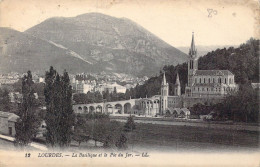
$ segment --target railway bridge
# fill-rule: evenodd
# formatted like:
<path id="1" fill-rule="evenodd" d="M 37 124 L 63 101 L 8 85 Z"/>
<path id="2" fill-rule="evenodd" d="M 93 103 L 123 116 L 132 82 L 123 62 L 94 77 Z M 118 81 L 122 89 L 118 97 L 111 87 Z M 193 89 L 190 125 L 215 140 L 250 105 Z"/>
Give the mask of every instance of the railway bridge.
<path id="1" fill-rule="evenodd" d="M 95 112 L 111 114 L 131 114 L 137 106 L 135 105 L 137 99 L 128 99 L 130 100 L 126 100 L 111 102 L 94 103 L 90 104 L 79 104 L 73 105 L 73 109 L 75 113 L 82 114 L 92 113 Z"/>

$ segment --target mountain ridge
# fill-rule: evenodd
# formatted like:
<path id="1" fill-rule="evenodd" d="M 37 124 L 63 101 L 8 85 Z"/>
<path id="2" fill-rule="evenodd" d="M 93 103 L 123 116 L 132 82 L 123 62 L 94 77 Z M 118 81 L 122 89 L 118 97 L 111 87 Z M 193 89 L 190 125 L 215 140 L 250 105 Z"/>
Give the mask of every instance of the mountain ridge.
<path id="1" fill-rule="evenodd" d="M 50 50 L 41 51 L 39 56 L 46 57 L 46 55 L 52 55 L 52 52 L 66 55 L 77 58 L 85 62 L 77 63 L 82 65 L 75 70 L 69 71 L 70 73 L 94 71 L 94 72 L 105 71 L 125 73 L 132 74 L 137 76 L 152 75 L 155 73 L 166 64 L 171 64 L 176 65 L 185 62 L 187 59 L 187 55 L 170 45 L 130 19 L 124 18 L 116 18 L 112 16 L 96 13 L 88 13 L 72 17 L 55 17 L 49 18 L 37 25 L 36 25 L 21 33 L 26 36 L 32 36 L 36 38 L 47 42 L 55 47 L 58 51 Z M 62 63 L 68 64 L 68 62 L 63 62 L 62 57 L 58 66 L 62 69 L 65 68 Z M 81 66 L 87 66 L 89 67 L 84 67 L 80 70 Z M 44 46 L 49 45 L 45 43 Z M 37 53 L 36 49 L 33 50 Z M 17 48 L 13 48 L 15 51 Z"/>

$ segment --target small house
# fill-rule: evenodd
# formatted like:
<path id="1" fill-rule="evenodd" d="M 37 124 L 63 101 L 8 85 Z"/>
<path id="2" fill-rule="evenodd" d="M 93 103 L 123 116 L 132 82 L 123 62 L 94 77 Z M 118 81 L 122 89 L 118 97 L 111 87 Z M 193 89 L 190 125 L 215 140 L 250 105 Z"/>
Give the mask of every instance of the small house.
<path id="1" fill-rule="evenodd" d="M 0 134 L 12 136 L 15 136 L 16 133 L 15 128 L 15 124 L 18 118 L 20 117 L 16 115 L 17 114 L 6 112 L 0 111 Z"/>

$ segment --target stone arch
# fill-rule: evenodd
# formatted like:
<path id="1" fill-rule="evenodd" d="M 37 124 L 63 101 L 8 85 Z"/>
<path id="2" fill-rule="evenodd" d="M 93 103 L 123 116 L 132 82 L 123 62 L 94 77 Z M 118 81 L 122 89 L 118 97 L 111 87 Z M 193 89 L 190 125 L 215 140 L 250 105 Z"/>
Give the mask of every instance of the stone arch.
<path id="1" fill-rule="evenodd" d="M 185 117 L 185 112 L 183 111 L 180 112 L 180 117 L 183 118 Z"/>
<path id="2" fill-rule="evenodd" d="M 128 102 L 124 104 L 124 113 L 127 114 L 131 114 L 131 106 L 132 108 L 131 103 Z"/>
<path id="3" fill-rule="evenodd" d="M 88 107 L 86 106 L 83 107 L 84 113 L 88 113 Z"/>
<path id="4" fill-rule="evenodd" d="M 178 117 L 178 114 L 176 110 L 174 110 L 172 115 L 174 116 L 172 117 Z"/>
<path id="5" fill-rule="evenodd" d="M 89 109 L 89 113 L 91 113 L 95 112 L 95 107 L 94 106 L 90 106 Z"/>
<path id="6" fill-rule="evenodd" d="M 146 103 L 147 102 L 143 101 L 140 103 L 142 104 L 142 108 L 145 108 L 146 107 Z"/>
<path id="7" fill-rule="evenodd" d="M 169 117 L 171 114 L 172 113 L 168 110 L 166 110 L 165 115 L 167 117 Z"/>
<path id="8" fill-rule="evenodd" d="M 112 114 L 113 114 L 113 106 L 111 104 L 107 104 L 105 108 L 107 113 Z"/>
<path id="9" fill-rule="evenodd" d="M 152 100 L 148 100 L 148 106 L 149 108 L 153 108 L 154 104 L 153 106 L 153 101 Z"/>
<path id="10" fill-rule="evenodd" d="M 82 107 L 80 105 L 78 108 L 79 113 L 80 112 L 82 112 Z"/>
<path id="11" fill-rule="evenodd" d="M 96 112 L 101 113 L 102 113 L 102 109 L 103 109 L 101 105 L 98 105 L 96 108 Z"/>
<path id="12" fill-rule="evenodd" d="M 153 105 L 154 110 L 155 108 L 156 113 L 160 112 L 159 111 L 160 105 L 160 100 L 159 99 L 155 99 Z"/>
<path id="13" fill-rule="evenodd" d="M 115 109 L 118 111 L 115 113 L 119 114 L 123 114 L 123 107 L 120 103 L 116 103 L 118 104 L 115 104 Z"/>

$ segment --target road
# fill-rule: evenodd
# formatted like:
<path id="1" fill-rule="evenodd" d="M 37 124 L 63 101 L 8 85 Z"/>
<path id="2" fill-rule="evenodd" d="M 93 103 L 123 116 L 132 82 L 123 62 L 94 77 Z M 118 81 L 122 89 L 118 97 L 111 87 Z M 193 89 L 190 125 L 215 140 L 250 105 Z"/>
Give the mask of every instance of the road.
<path id="1" fill-rule="evenodd" d="M 28 145 L 39 150 L 45 151 L 49 149 L 45 146 L 45 145 L 34 142 L 33 142 Z M 14 137 L 12 137 L 0 134 L 0 139 L 2 139 L 13 143 L 14 141 Z"/>

